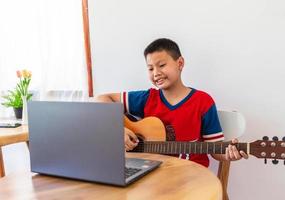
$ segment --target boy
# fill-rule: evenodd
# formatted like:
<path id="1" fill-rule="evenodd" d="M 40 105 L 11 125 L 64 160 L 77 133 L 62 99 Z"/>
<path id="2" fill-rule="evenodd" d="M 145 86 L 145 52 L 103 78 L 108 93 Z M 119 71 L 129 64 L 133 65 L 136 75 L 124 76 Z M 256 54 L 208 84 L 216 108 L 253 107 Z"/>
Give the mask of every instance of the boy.
<path id="1" fill-rule="evenodd" d="M 176 43 L 170 39 L 162 38 L 154 41 L 148 45 L 144 52 L 144 56 L 147 64 L 149 78 L 154 86 L 159 89 L 151 89 L 143 91 L 134 91 L 128 92 L 107 94 L 98 96 L 96 101 L 111 102 L 122 102 L 125 108 L 125 112 L 141 118 L 151 116 L 158 117 L 166 125 L 172 125 L 175 132 L 175 137 L 177 141 L 209 141 L 211 142 L 222 141 L 224 137 L 221 128 L 219 121 L 215 104 L 212 98 L 206 93 L 184 85 L 181 78 L 181 74 L 184 66 L 184 60 Z M 238 160 L 243 157 L 248 159 L 248 155 L 242 151 L 238 152 L 234 145 L 229 145 L 224 155 L 216 154 L 211 155 L 217 160 Z M 125 150 L 132 150 L 138 143 L 138 139 L 133 132 L 125 128 Z M 194 161 L 207 167 L 209 166 L 209 160 L 206 154 L 191 154 L 190 160 Z M 190 155 L 179 154 L 180 158 L 188 159 Z M 232 142 L 236 143 L 238 142 L 235 138 Z"/>

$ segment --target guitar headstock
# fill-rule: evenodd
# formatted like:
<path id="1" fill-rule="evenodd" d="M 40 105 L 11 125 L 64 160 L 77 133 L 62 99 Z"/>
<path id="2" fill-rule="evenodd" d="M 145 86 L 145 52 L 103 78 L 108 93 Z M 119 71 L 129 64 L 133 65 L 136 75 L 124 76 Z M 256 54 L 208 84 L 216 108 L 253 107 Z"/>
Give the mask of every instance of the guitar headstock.
<path id="1" fill-rule="evenodd" d="M 258 140 L 254 142 L 250 143 L 250 154 L 255 156 L 258 158 L 263 158 L 265 159 L 265 163 L 267 163 L 267 158 L 271 159 L 275 159 L 271 162 L 273 162 L 273 164 L 277 164 L 280 159 L 284 160 L 284 165 L 285 163 L 285 137 L 283 137 L 282 141 L 279 141 L 277 137 L 275 136 L 274 135 L 273 140 L 268 140 L 270 139 L 266 136 L 262 138 L 264 139 L 262 140 Z"/>

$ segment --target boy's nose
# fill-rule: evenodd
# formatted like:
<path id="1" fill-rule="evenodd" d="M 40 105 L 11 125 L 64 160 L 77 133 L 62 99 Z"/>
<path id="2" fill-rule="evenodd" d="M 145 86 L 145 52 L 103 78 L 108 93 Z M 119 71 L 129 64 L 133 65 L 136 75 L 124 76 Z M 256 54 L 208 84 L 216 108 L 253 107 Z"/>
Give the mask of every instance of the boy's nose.
<path id="1" fill-rule="evenodd" d="M 153 73 L 155 77 L 160 75 L 160 70 L 155 68 L 154 67 Z"/>

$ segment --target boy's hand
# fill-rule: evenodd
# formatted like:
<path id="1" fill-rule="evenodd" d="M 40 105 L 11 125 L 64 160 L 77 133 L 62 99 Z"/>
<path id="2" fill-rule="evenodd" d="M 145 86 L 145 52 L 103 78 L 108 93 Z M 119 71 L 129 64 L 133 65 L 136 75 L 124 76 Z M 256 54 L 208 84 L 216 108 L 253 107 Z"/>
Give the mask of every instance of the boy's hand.
<path id="1" fill-rule="evenodd" d="M 125 129 L 125 150 L 128 151 L 129 151 L 135 148 L 137 145 L 139 141 L 137 137 L 130 129 L 126 128 Z"/>
<path id="2" fill-rule="evenodd" d="M 243 158 L 248 159 L 248 155 L 243 151 L 238 151 L 236 147 L 236 146 L 229 144 L 227 148 L 226 149 L 225 159 L 229 161 L 241 160 L 239 159 Z M 233 139 L 232 142 L 234 144 L 238 143 L 238 140 L 237 139 Z"/>

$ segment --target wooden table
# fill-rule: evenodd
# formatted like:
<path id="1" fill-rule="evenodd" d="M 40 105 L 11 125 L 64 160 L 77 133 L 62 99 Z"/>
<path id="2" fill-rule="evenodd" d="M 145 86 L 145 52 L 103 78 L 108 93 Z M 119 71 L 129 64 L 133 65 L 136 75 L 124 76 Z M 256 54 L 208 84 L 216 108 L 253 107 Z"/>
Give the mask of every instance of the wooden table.
<path id="1" fill-rule="evenodd" d="M 3 160 L 2 150 L 2 146 L 22 142 L 28 142 L 28 127 L 26 126 L 19 126 L 21 127 L 13 128 L 0 128 L 0 178 L 4 176 L 5 176 L 5 172 Z"/>
<path id="2" fill-rule="evenodd" d="M 222 189 L 219 179 L 208 169 L 200 165 L 190 161 L 180 159 L 173 157 L 154 154 L 132 153 L 128 153 L 127 157 L 135 157 L 160 160 L 164 162 L 159 168 L 125 188 L 81 181 L 72 180 L 35 174 L 30 172 L 21 172 L 12 174 L 0 179 L 0 199 L 59 199 L 105 199 L 135 200 L 146 199 L 153 199 L 158 200 L 173 199 L 202 200 L 222 200 Z"/>

